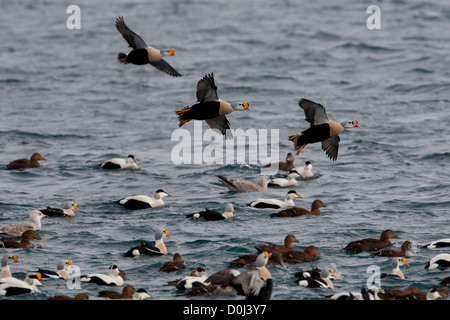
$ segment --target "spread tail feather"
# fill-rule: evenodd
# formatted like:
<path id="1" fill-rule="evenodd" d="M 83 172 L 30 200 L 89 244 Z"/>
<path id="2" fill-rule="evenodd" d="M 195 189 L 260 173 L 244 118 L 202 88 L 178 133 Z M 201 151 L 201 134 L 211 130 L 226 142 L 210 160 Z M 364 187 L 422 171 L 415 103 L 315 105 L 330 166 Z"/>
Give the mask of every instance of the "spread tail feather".
<path id="1" fill-rule="evenodd" d="M 176 115 L 178 115 L 180 123 L 179 122 L 179 127 L 183 126 L 183 125 L 191 120 L 191 119 L 185 117 L 186 112 L 190 111 L 190 107 L 185 107 L 184 109 L 176 111 Z"/>
<path id="2" fill-rule="evenodd" d="M 117 57 L 119 62 L 123 64 L 128 64 L 128 62 L 126 60 L 127 55 L 124 53 L 120 52 L 118 55 L 118 57 Z"/>

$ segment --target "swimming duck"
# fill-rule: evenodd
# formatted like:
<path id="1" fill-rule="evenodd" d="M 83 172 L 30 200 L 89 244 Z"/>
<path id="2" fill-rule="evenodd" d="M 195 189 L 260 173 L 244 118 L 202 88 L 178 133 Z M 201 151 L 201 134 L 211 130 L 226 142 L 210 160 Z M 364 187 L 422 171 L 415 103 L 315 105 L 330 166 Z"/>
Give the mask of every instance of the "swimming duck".
<path id="1" fill-rule="evenodd" d="M 219 99 L 213 73 L 206 75 L 197 83 L 197 88 L 196 95 L 198 103 L 175 112 L 179 119 L 179 128 L 191 120 L 204 120 L 213 129 L 225 135 L 227 139 L 231 139 L 232 135 L 229 122 L 226 115 L 236 110 L 250 110 L 248 103 L 236 102 L 238 103 L 229 103 Z"/>
<path id="2" fill-rule="evenodd" d="M 298 180 L 297 182 L 296 178 L 301 176 L 294 170 L 290 170 L 286 178 L 275 178 L 270 180 L 268 186 L 275 187 L 285 187 L 298 185 Z"/>
<path id="3" fill-rule="evenodd" d="M 271 255 L 271 253 L 265 251 L 259 255 L 256 261 L 255 269 L 250 269 L 242 273 L 236 277 L 231 280 L 231 286 L 236 289 L 237 293 L 246 297 L 246 300 L 269 300 L 271 297 L 273 289 L 273 282 L 272 275 L 266 267 L 267 262 Z"/>
<path id="4" fill-rule="evenodd" d="M 289 171 L 295 168 L 295 163 L 294 165 L 295 157 L 292 153 L 288 153 L 286 157 L 286 161 L 285 162 L 281 162 L 270 164 L 265 165 L 264 168 L 275 168 L 279 170 L 285 171 Z"/>
<path id="5" fill-rule="evenodd" d="M 235 259 L 229 262 L 232 265 L 237 267 L 250 268 L 254 268 L 256 263 L 256 260 L 258 256 L 258 254 L 247 254 L 243 255 L 240 255 Z M 266 267 L 273 267 L 276 265 L 281 265 L 282 269 L 286 269 L 286 267 L 283 260 L 283 254 L 277 251 L 273 251 L 271 256 L 270 256 L 268 261 Z"/>
<path id="6" fill-rule="evenodd" d="M 38 153 L 33 153 L 29 160 L 24 158 L 15 160 L 9 163 L 6 167 L 9 170 L 15 170 L 28 168 L 32 168 L 39 167 L 40 165 L 39 161 L 43 160 L 47 160 Z"/>
<path id="7" fill-rule="evenodd" d="M 46 300 L 71 300 L 69 301 L 76 300 L 89 300 L 89 298 L 88 294 L 84 293 L 79 293 L 72 297 L 64 295 L 58 295 L 47 298 Z"/>
<path id="8" fill-rule="evenodd" d="M 186 296 L 217 295 L 228 295 L 232 293 L 231 281 L 235 278 L 240 275 L 240 271 L 233 269 L 225 269 L 217 272 L 208 277 L 203 283 L 198 283 L 192 286 L 191 290 L 184 294 Z"/>
<path id="9" fill-rule="evenodd" d="M 32 230 L 27 230 L 22 233 L 21 237 L 20 242 L 11 239 L 2 241 L 4 249 L 5 248 L 32 248 L 35 246 L 29 241 L 32 239 L 42 239 Z"/>
<path id="10" fill-rule="evenodd" d="M 392 230 L 388 229 L 381 233 L 380 239 L 369 238 L 351 242 L 343 249 L 350 251 L 354 253 L 358 253 L 364 251 L 377 251 L 392 245 L 390 239 L 395 238 L 400 239 L 400 236 L 396 235 Z"/>
<path id="11" fill-rule="evenodd" d="M 390 273 L 382 273 L 380 276 L 380 278 L 394 277 L 396 278 L 405 279 L 405 277 L 403 273 L 400 269 L 400 266 L 408 266 L 406 258 L 393 258 L 392 261 L 392 272 Z"/>
<path id="12" fill-rule="evenodd" d="M 312 178 L 314 175 L 314 173 L 312 171 L 312 165 L 310 161 L 306 161 L 304 166 L 302 169 L 298 168 L 293 168 L 292 170 L 298 173 L 299 176 L 304 179 L 308 178 Z"/>
<path id="13" fill-rule="evenodd" d="M 323 269 L 316 272 L 309 272 L 309 276 L 305 276 L 307 273 L 301 273 L 296 275 L 302 275 L 295 280 L 298 285 L 303 286 L 309 288 L 325 288 L 334 289 L 334 285 L 331 279 L 333 275 L 334 269 Z"/>
<path id="14" fill-rule="evenodd" d="M 307 246 L 303 251 L 299 250 L 288 251 L 288 252 L 283 253 L 283 258 L 284 262 L 289 263 L 300 263 L 313 261 L 318 257 L 322 256 L 322 254 L 317 250 L 319 249 L 315 246 Z"/>
<path id="15" fill-rule="evenodd" d="M 102 169 L 138 169 L 137 161 L 133 155 L 128 155 L 127 158 L 113 158 L 106 161 L 101 164 Z"/>
<path id="16" fill-rule="evenodd" d="M 103 290 L 99 291 L 98 296 L 99 297 L 113 299 L 128 299 L 132 298 L 136 291 L 136 289 L 131 285 L 127 285 L 123 287 L 122 292 L 119 292 L 111 290 Z"/>
<path id="17" fill-rule="evenodd" d="M 0 295 L 7 296 L 14 296 L 18 295 L 25 294 L 39 293 L 40 291 L 37 286 L 43 284 L 39 281 L 42 280 L 40 273 L 30 274 L 26 276 L 24 280 L 20 280 L 13 277 L 4 278 L 0 278 Z"/>
<path id="18" fill-rule="evenodd" d="M 401 250 L 387 249 L 377 252 L 371 255 L 377 256 L 392 257 L 399 257 L 408 256 L 412 255 L 412 244 L 410 241 L 406 241 L 401 245 Z"/>
<path id="19" fill-rule="evenodd" d="M 138 246 L 132 248 L 125 253 L 126 256 L 131 257 L 136 257 L 142 254 L 151 255 L 164 255 L 168 253 L 167 249 L 163 240 L 164 237 L 170 237 L 167 229 L 161 229 L 156 229 L 155 236 L 155 245 L 152 245 L 144 243 Z"/>
<path id="20" fill-rule="evenodd" d="M 281 217 L 295 217 L 305 215 L 320 215 L 320 208 L 325 207 L 327 206 L 322 202 L 323 201 L 316 199 L 318 200 L 314 200 L 311 206 L 311 210 L 303 209 L 305 208 L 296 207 L 285 209 L 279 212 L 273 214 L 274 216 Z"/>
<path id="21" fill-rule="evenodd" d="M 58 263 L 55 271 L 44 269 L 39 268 L 37 272 L 41 274 L 43 278 L 51 278 L 56 279 L 61 278 L 65 280 L 69 279 L 70 277 L 70 273 L 66 270 L 71 267 L 72 267 L 73 264 L 71 260 L 60 260 Z"/>
<path id="22" fill-rule="evenodd" d="M 295 190 L 290 190 L 286 195 L 286 196 L 284 201 L 276 199 L 268 199 L 260 198 L 248 204 L 250 206 L 256 208 L 270 208 L 277 209 L 287 207 L 294 206 L 295 204 L 293 200 L 295 197 L 302 198 L 304 198 L 302 196 L 298 194 Z"/>
<path id="23" fill-rule="evenodd" d="M 385 291 L 378 286 L 373 285 L 368 288 L 364 287 L 361 290 L 361 300 L 380 300 L 379 294 L 384 292 Z"/>
<path id="24" fill-rule="evenodd" d="M 260 176 L 256 184 L 245 180 L 236 179 L 232 179 L 217 175 L 220 180 L 230 191 L 241 192 L 266 192 L 268 184 L 271 179 L 267 176 Z"/>
<path id="25" fill-rule="evenodd" d="M 135 293 L 133 295 L 132 299 L 135 300 L 144 300 L 152 298 L 156 298 L 154 296 L 148 293 L 145 289 L 141 288 L 139 289 L 137 289 Z"/>
<path id="26" fill-rule="evenodd" d="M 10 270 L 10 265 L 13 263 L 20 263 L 20 261 L 18 259 L 17 255 L 9 256 L 11 255 L 4 255 L 1 262 L 2 270 L 0 274 L 0 279 L 3 278 L 13 277 L 12 276 L 12 274 Z"/>
<path id="27" fill-rule="evenodd" d="M 201 267 L 198 267 L 198 268 L 190 273 L 190 275 L 183 278 L 177 281 L 175 285 L 178 290 L 190 289 L 194 286 L 199 286 L 205 283 L 205 282 L 207 278 L 207 274 L 205 270 Z"/>
<path id="28" fill-rule="evenodd" d="M 450 268 L 450 254 L 446 253 L 442 253 L 435 256 L 426 263 L 425 268 L 425 269 L 432 270 L 437 268 L 442 269 Z"/>
<path id="29" fill-rule="evenodd" d="M 144 195 L 139 195 L 131 196 L 123 198 L 116 202 L 119 203 L 123 207 L 127 209 L 133 210 L 137 210 L 149 208 L 155 208 L 164 206 L 164 202 L 162 198 L 172 195 L 161 189 L 158 189 L 151 197 Z"/>
<path id="30" fill-rule="evenodd" d="M 285 237 L 283 245 L 271 244 L 263 246 L 257 247 L 256 248 L 259 253 L 261 253 L 265 251 L 272 253 L 276 251 L 281 253 L 293 251 L 294 249 L 292 244 L 294 243 L 298 243 L 299 242 L 296 238 L 294 234 L 289 234 Z"/>
<path id="31" fill-rule="evenodd" d="M 171 48 L 162 50 L 156 49 L 146 44 L 143 38 L 127 27 L 122 16 L 116 19 L 116 27 L 128 44 L 133 50 L 126 54 L 122 52 L 118 54 L 118 61 L 123 64 L 127 64 L 130 63 L 140 65 L 150 64 L 159 70 L 169 75 L 176 77 L 183 76 L 162 58 L 165 56 L 175 56 L 175 49 Z"/>
<path id="32" fill-rule="evenodd" d="M 289 140 L 293 141 L 296 150 L 298 155 L 302 149 L 306 147 L 307 144 L 321 142 L 322 148 L 330 159 L 334 161 L 337 159 L 340 139 L 339 134 L 345 129 L 350 128 L 359 127 L 357 120 L 346 121 L 339 123 L 329 120 L 326 113 L 325 109 L 322 105 L 306 99 L 301 99 L 298 104 L 304 111 L 306 119 L 310 124 L 310 128 L 298 134 L 289 136 Z"/>
<path id="33" fill-rule="evenodd" d="M 230 203 L 231 204 L 227 204 L 223 213 L 205 208 L 205 211 L 202 211 L 190 214 L 186 214 L 184 215 L 188 218 L 203 218 L 204 220 L 211 221 L 215 221 L 228 219 L 234 217 L 234 208 L 232 204 Z"/>
<path id="34" fill-rule="evenodd" d="M 99 285 L 116 286 L 121 286 L 124 284 L 124 280 L 125 276 L 123 271 L 122 271 L 114 264 L 109 267 L 107 274 L 94 273 L 80 276 L 80 281 Z"/>
<path id="35" fill-rule="evenodd" d="M 4 235 L 13 236 L 21 236 L 24 231 L 29 230 L 40 230 L 41 228 L 41 219 L 46 216 L 40 211 L 38 210 L 32 210 L 29 215 L 29 220 L 27 221 L 12 225 L 0 228 L 0 234 Z"/>
<path id="36" fill-rule="evenodd" d="M 418 288 L 414 286 L 410 286 L 404 290 L 395 288 L 389 289 L 385 289 L 384 292 L 379 294 L 379 298 L 385 300 L 393 300 L 399 298 L 399 300 L 403 300 L 401 298 L 406 295 L 408 295 L 412 293 L 417 293 L 421 292 Z"/>
<path id="37" fill-rule="evenodd" d="M 47 207 L 46 209 L 40 210 L 45 216 L 50 217 L 61 217 L 68 216 L 72 217 L 76 215 L 75 214 L 73 210 L 78 210 L 78 206 L 76 202 L 66 202 L 63 207 L 63 208 L 64 209 Z"/>
<path id="38" fill-rule="evenodd" d="M 449 247 L 450 245 L 450 238 L 445 238 L 447 239 L 441 239 L 430 242 L 432 243 L 427 243 L 429 244 L 423 246 L 423 248 L 430 248 L 428 249 L 438 248 Z"/>
<path id="39" fill-rule="evenodd" d="M 160 272 L 164 272 L 168 273 L 177 271 L 178 270 L 183 269 L 185 268 L 185 264 L 180 253 L 175 253 L 172 261 L 166 261 L 159 269 Z"/>

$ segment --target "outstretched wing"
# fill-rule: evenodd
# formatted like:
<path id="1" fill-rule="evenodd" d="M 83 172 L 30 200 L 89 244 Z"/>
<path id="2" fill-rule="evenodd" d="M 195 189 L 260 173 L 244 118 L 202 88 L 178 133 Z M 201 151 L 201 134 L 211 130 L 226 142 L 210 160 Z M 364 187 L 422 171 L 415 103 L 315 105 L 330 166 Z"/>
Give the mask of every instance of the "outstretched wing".
<path id="1" fill-rule="evenodd" d="M 145 49 L 148 47 L 144 40 L 143 40 L 141 36 L 140 36 L 130 29 L 128 27 L 125 23 L 123 19 L 123 17 L 118 17 L 116 20 L 116 27 L 123 37 L 126 40 L 130 47 L 134 49 Z"/>
<path id="2" fill-rule="evenodd" d="M 339 136 L 334 136 L 322 141 L 322 149 L 324 150 L 328 157 L 334 161 L 337 159 L 338 153 L 339 144 L 340 140 Z"/>
<path id="3" fill-rule="evenodd" d="M 306 99 L 302 99 L 299 101 L 299 105 L 304 111 L 306 119 L 311 125 L 318 125 L 330 122 L 327 116 L 325 108 L 322 105 Z"/>
<path id="4" fill-rule="evenodd" d="M 230 124 L 228 120 L 225 115 L 221 115 L 211 119 L 206 119 L 205 121 L 212 129 L 217 131 L 226 136 L 226 139 L 230 139 L 233 137 L 232 133 L 230 129 Z"/>
<path id="5" fill-rule="evenodd" d="M 198 82 L 197 87 L 196 96 L 198 101 L 200 102 L 217 101 L 219 100 L 217 92 L 217 88 L 215 84 L 213 73 L 206 75 Z"/>

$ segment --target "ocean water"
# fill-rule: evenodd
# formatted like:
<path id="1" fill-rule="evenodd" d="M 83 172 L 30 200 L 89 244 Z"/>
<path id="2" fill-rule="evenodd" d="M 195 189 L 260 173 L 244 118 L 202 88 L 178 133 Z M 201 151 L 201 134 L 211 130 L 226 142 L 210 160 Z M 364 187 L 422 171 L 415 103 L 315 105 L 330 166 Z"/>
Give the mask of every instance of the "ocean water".
<path id="1" fill-rule="evenodd" d="M 166 282 L 183 277 L 200 265 L 210 274 L 228 267 L 228 262 L 245 253 L 256 253 L 255 246 L 270 243 L 282 243 L 288 232 L 297 235 L 296 249 L 315 244 L 323 256 L 314 262 L 270 268 L 274 281 L 272 300 L 321 300 L 333 292 L 362 289 L 370 275 L 366 270 L 375 264 L 383 272 L 390 271 L 391 259 L 363 254 L 352 255 L 341 250 L 349 241 L 378 236 L 386 228 L 402 236 L 392 242 L 395 249 L 408 239 L 414 243 L 414 254 L 409 257 L 404 280 L 382 280 L 382 288 L 406 288 L 412 285 L 427 291 L 449 275 L 449 271 L 423 269 L 429 258 L 448 249 L 425 249 L 420 246 L 449 235 L 448 210 L 450 185 L 448 181 L 449 145 L 450 35 L 447 31 L 450 19 L 450 5 L 441 1 L 380 1 L 381 29 L 369 30 L 366 24 L 368 2 L 348 0 L 333 4 L 326 1 L 98 1 L 79 0 L 81 29 L 68 29 L 67 4 L 52 0 L 20 1 L 1 1 L 0 17 L 0 107 L 0 166 L 5 167 L 10 161 L 40 152 L 46 159 L 39 168 L 20 171 L 0 170 L 0 227 L 28 219 L 29 210 L 61 206 L 68 200 L 75 200 L 80 208 L 74 218 L 44 218 L 34 249 L 0 250 L 0 254 L 16 253 L 22 262 L 11 267 L 13 275 L 21 278 L 40 267 L 54 270 L 59 260 L 70 259 L 84 273 L 105 273 L 112 263 L 126 272 L 126 283 L 143 288 L 161 300 L 188 300 Z M 252 110 L 235 112 L 227 116 L 233 129 L 275 132 L 268 148 L 277 147 L 280 160 L 295 149 L 287 137 L 308 127 L 297 101 L 304 97 L 325 105 L 330 120 L 357 120 L 361 127 L 342 132 L 338 161 L 329 160 L 318 144 L 309 145 L 296 158 L 297 167 L 312 161 L 315 179 L 300 181 L 296 189 L 303 197 L 295 205 L 309 208 L 313 199 L 321 199 L 326 205 L 321 215 L 284 219 L 270 217 L 277 210 L 250 209 L 246 204 L 259 197 L 284 199 L 286 189 L 269 188 L 266 193 L 232 193 L 216 179 L 216 175 L 256 181 L 264 164 L 259 143 L 257 160 L 251 141 L 241 143 L 248 161 L 208 162 L 202 156 L 199 163 L 175 163 L 172 151 L 180 142 L 171 138 L 179 127 L 175 111 L 194 103 L 197 80 L 213 71 L 220 96 L 225 101 L 247 101 Z M 154 48 L 175 47 L 177 55 L 165 59 L 186 77 L 173 78 L 150 66 L 120 65 L 116 53 L 128 50 L 126 43 L 113 24 L 119 15 Z M 334 262 L 344 278 L 335 281 L 335 290 L 302 288 L 294 283 L 293 273 L 313 267 L 325 267 Z M 163 208 L 129 211 L 113 202 L 136 193 L 150 195 L 160 187 L 171 194 Z M 128 258 L 122 254 L 141 241 L 153 242 L 155 228 L 167 228 L 171 237 L 165 240 L 168 256 Z M 74 296 L 77 292 L 87 292 L 93 301 L 101 287 L 83 283 L 80 290 L 69 289 L 65 281 L 48 280 L 40 293 L 3 299 L 42 299 L 59 294 Z M 192 121 L 183 127 L 188 142 L 200 144 L 197 155 L 208 155 L 206 148 L 224 145 L 222 136 L 208 137 L 205 123 L 199 136 L 193 133 L 199 123 Z M 228 202 L 235 206 L 236 218 L 217 222 L 189 220 L 183 215 L 207 208 L 222 211 Z M 98 165 L 111 157 L 123 157 L 135 154 L 140 170 L 103 171 Z M 157 269 L 176 252 L 181 253 L 187 267 L 172 274 L 160 274 Z M 234 294 L 225 299 L 243 300 Z"/>

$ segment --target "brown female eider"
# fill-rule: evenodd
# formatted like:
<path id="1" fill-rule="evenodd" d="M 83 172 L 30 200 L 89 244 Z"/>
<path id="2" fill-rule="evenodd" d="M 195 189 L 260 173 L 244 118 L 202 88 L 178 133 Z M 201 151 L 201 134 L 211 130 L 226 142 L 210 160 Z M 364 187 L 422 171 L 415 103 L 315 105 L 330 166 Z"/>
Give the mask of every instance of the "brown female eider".
<path id="1" fill-rule="evenodd" d="M 311 210 L 308 210 L 304 208 L 297 207 L 289 208 L 273 214 L 274 216 L 281 217 L 293 217 L 305 215 L 320 215 L 320 208 L 325 207 L 327 206 L 320 200 L 314 200 L 311 206 Z"/>
<path id="2" fill-rule="evenodd" d="M 294 249 L 292 245 L 293 243 L 298 242 L 299 242 L 293 234 L 289 234 L 285 237 L 283 245 L 271 244 L 263 246 L 257 247 L 256 248 L 259 253 L 261 253 L 265 251 L 272 253 L 276 251 L 283 253 L 286 252 L 293 251 Z"/>
<path id="3" fill-rule="evenodd" d="M 32 239 L 42 239 L 32 230 L 26 230 L 26 231 L 22 233 L 21 237 L 20 242 L 11 239 L 2 241 L 4 247 L 7 248 L 32 248 L 35 246 L 29 241 Z"/>
<path id="4" fill-rule="evenodd" d="M 337 159 L 340 139 L 339 135 L 344 129 L 348 128 L 359 127 L 358 122 L 355 120 L 338 123 L 328 119 L 325 109 L 322 105 L 306 99 L 301 99 L 298 104 L 304 111 L 306 119 L 310 124 L 310 128 L 298 134 L 289 136 L 289 140 L 293 141 L 296 150 L 298 155 L 302 149 L 306 147 L 307 144 L 321 142 L 322 148 L 330 159 L 334 161 Z"/>
<path id="5" fill-rule="evenodd" d="M 402 245 L 400 250 L 388 249 L 383 250 L 379 252 L 377 252 L 371 255 L 377 256 L 392 257 L 401 257 L 408 256 L 412 254 L 412 243 L 409 241 L 405 241 Z"/>
<path id="6" fill-rule="evenodd" d="M 177 271 L 178 270 L 183 269 L 185 268 L 185 264 L 180 253 L 175 253 L 172 261 L 166 261 L 159 269 L 160 272 L 164 272 L 168 273 Z"/>
<path id="7" fill-rule="evenodd" d="M 364 251 L 377 251 L 392 245 L 390 239 L 395 238 L 401 238 L 397 235 L 391 230 L 389 229 L 382 232 L 379 239 L 369 238 L 351 242 L 343 249 L 350 251 L 354 253 L 358 253 Z"/>
<path id="8" fill-rule="evenodd" d="M 292 153 L 288 153 L 286 157 L 286 161 L 285 162 L 271 163 L 264 166 L 264 168 L 275 168 L 279 170 L 285 171 L 289 171 L 295 168 L 295 166 L 294 162 L 295 158 L 293 154 Z"/>
<path id="9" fill-rule="evenodd" d="M 9 170 L 14 170 L 28 168 L 32 168 L 39 167 L 41 163 L 37 162 L 41 160 L 47 160 L 38 153 L 33 153 L 29 160 L 24 158 L 15 160 L 9 163 L 6 167 Z"/>

